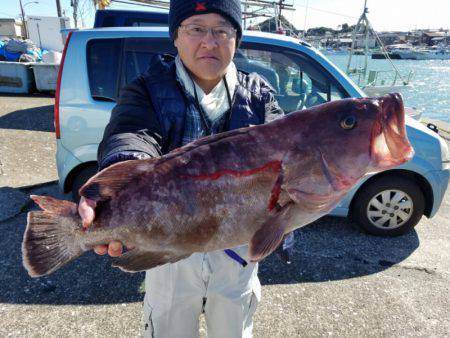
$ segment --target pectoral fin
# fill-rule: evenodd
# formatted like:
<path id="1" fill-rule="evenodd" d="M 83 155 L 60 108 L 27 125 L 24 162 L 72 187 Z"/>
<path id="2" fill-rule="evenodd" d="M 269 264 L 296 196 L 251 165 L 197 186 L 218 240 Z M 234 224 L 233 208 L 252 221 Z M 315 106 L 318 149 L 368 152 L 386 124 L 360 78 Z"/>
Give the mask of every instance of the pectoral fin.
<path id="1" fill-rule="evenodd" d="M 125 253 L 119 257 L 114 259 L 112 266 L 117 267 L 126 272 L 136 272 L 148 270 L 157 266 L 162 265 L 168 263 L 173 263 L 187 257 L 191 254 L 175 254 L 171 252 L 159 252 L 141 251 L 137 249 L 134 249 Z"/>
<path id="2" fill-rule="evenodd" d="M 291 218 L 292 209 L 296 207 L 293 202 L 289 202 L 266 220 L 261 227 L 253 236 L 250 242 L 249 252 L 250 260 L 254 262 L 260 261 L 274 251 L 279 245 L 282 240 L 284 235 L 287 230 L 287 227 Z"/>

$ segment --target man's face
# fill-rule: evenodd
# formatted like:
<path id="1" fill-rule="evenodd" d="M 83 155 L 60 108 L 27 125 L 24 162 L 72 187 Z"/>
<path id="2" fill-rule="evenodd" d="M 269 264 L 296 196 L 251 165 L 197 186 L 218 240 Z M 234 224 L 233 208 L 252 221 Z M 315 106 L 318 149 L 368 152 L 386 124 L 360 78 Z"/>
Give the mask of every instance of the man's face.
<path id="1" fill-rule="evenodd" d="M 197 15 L 188 18 L 181 23 L 174 44 L 184 65 L 192 72 L 194 76 L 202 80 L 215 80 L 223 76 L 234 55 L 236 46 L 236 35 L 230 22 L 218 14 L 212 13 L 207 14 Z M 201 34 L 193 34 L 193 29 L 198 32 L 199 28 L 213 28 L 216 27 L 226 27 L 232 30 L 233 34 L 227 39 L 214 37 L 210 30 L 206 35 L 200 36 Z"/>

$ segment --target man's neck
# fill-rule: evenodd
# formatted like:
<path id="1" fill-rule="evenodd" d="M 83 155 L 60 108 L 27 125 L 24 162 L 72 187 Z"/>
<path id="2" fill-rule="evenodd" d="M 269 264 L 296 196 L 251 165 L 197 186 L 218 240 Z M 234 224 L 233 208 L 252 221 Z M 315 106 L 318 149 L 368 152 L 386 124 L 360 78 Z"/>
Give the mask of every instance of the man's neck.
<path id="1" fill-rule="evenodd" d="M 211 80 L 207 80 L 201 79 L 197 77 L 193 74 L 191 73 L 192 76 L 197 85 L 201 88 L 206 95 L 208 95 L 217 85 L 220 81 L 221 81 L 222 77 L 218 77 L 217 79 Z"/>

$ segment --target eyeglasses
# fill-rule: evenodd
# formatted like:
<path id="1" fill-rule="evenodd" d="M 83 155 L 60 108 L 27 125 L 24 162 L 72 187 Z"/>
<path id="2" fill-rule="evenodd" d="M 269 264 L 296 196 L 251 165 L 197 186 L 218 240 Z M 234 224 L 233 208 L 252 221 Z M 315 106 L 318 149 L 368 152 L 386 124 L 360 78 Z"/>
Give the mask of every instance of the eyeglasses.
<path id="1" fill-rule="evenodd" d="M 228 26 L 224 26 L 206 27 L 200 25 L 194 24 L 188 24 L 184 25 L 179 25 L 189 36 L 197 38 L 202 38 L 206 36 L 210 32 L 215 39 L 219 41 L 226 41 L 231 39 L 236 36 L 236 29 L 232 27 Z"/>

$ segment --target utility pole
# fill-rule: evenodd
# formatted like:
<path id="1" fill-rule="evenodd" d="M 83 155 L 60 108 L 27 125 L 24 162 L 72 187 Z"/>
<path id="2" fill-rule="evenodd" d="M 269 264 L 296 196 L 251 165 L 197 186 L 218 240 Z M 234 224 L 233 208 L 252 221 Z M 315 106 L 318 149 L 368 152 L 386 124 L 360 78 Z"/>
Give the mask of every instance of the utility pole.
<path id="1" fill-rule="evenodd" d="M 283 5 L 284 0 L 280 0 L 279 2 L 278 15 L 278 28 L 276 29 L 281 30 L 283 29 L 281 19 L 282 15 L 282 11 Z"/>
<path id="2" fill-rule="evenodd" d="M 78 28 L 77 11 L 78 13 L 78 0 L 71 0 L 71 5 L 73 8 L 73 16 L 75 28 Z"/>
<path id="3" fill-rule="evenodd" d="M 277 11 L 279 10 L 277 5 L 278 4 L 274 2 L 273 5 L 274 11 L 274 15 L 273 17 L 275 25 L 275 32 L 278 32 L 279 28 L 278 13 Z"/>
<path id="4" fill-rule="evenodd" d="M 307 22 L 307 18 L 308 10 L 309 0 L 306 0 L 305 14 L 304 23 L 304 27 L 303 38 L 304 40 L 307 32 L 306 26 Z"/>
<path id="5" fill-rule="evenodd" d="M 247 16 L 244 15 L 243 26 L 244 30 L 246 29 L 247 25 L 246 26 L 247 22 Z M 248 4 L 246 3 L 244 3 L 244 13 L 247 13 L 248 8 Z"/>
<path id="6" fill-rule="evenodd" d="M 22 23 L 23 27 L 23 31 L 25 39 L 29 38 L 28 37 L 28 34 L 25 19 L 25 15 L 23 7 L 22 2 L 23 1 L 19 0 L 20 7 L 21 11 Z"/>
<path id="7" fill-rule="evenodd" d="M 56 0 L 57 11 L 58 17 L 62 17 L 61 12 L 61 7 L 60 0 Z"/>

